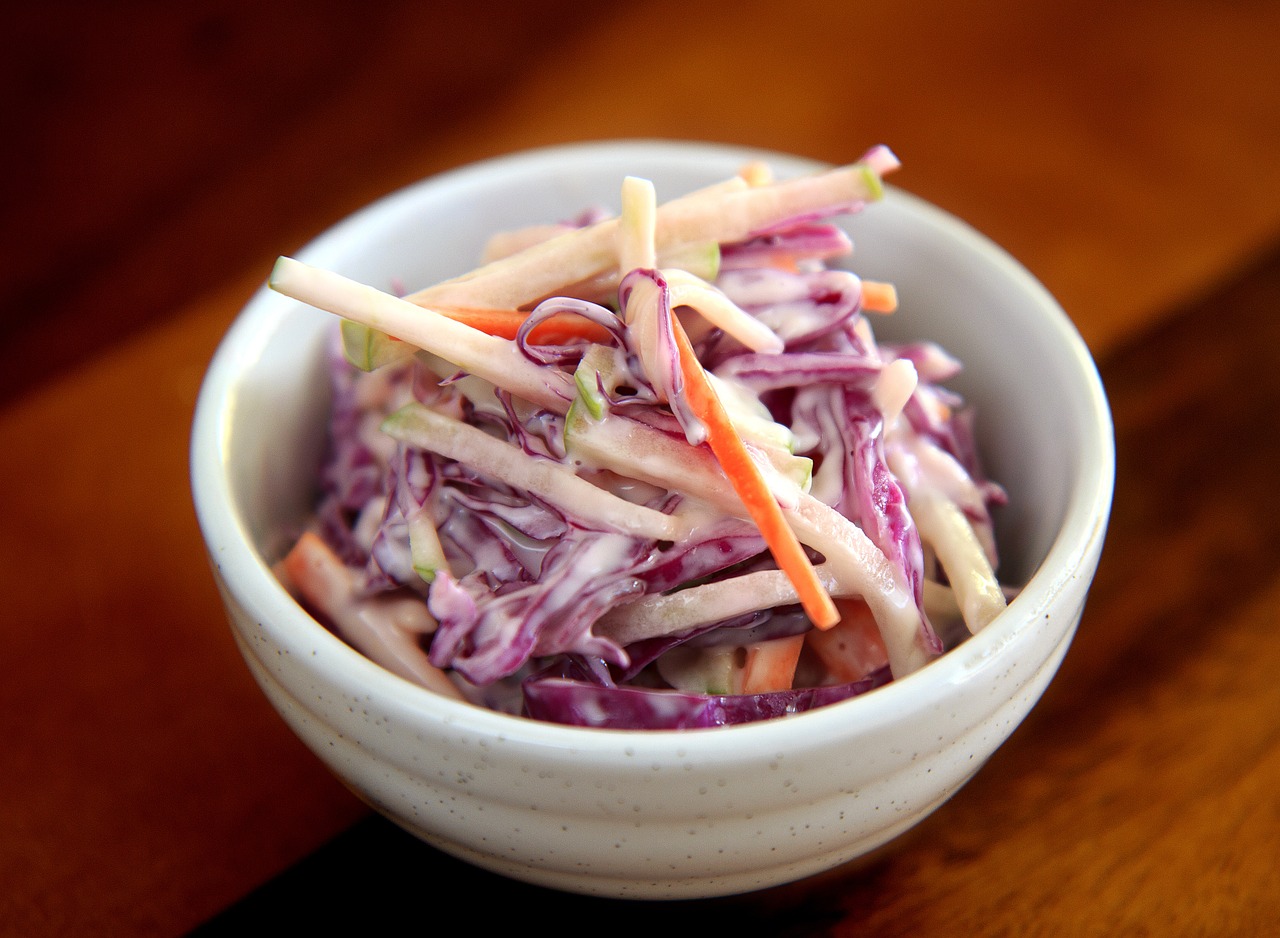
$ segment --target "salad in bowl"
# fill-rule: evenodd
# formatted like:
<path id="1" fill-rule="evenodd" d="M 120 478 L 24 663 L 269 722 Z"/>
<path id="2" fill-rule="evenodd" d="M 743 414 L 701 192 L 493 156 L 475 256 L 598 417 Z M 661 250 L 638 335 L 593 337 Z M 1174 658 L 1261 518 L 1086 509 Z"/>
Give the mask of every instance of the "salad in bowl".
<path id="1" fill-rule="evenodd" d="M 594 895 L 662 899 L 715 896 L 772 886 L 829 869 L 886 843 L 946 803 L 1019 725 L 1052 680 L 1078 625 L 1106 531 L 1115 456 L 1105 395 L 1086 346 L 1050 293 L 1002 249 L 948 213 L 884 181 L 898 161 L 881 147 L 841 169 L 774 152 L 670 140 L 571 144 L 499 157 L 416 182 L 339 222 L 279 264 L 230 327 L 207 372 L 193 422 L 191 460 L 194 503 L 235 642 L 272 707 L 326 767 L 379 813 L 450 855 L 521 880 Z"/>
<path id="2" fill-rule="evenodd" d="M 898 300 L 893 284 L 860 277 L 848 264 L 853 245 L 836 218 L 873 208 L 898 160 L 878 146 L 850 166 L 779 180 L 765 162 L 749 161 L 732 176 L 659 204 L 653 181 L 634 175 L 618 179 L 618 212 L 592 205 L 576 216 L 494 233 L 478 268 L 407 292 L 402 284 L 365 285 L 289 257 L 278 260 L 270 288 L 340 316 L 330 360 L 334 402 L 316 519 L 277 566 L 280 577 L 308 608 L 348 642 L 395 673 L 442 693 L 540 720 L 634 730 L 703 727 L 786 715 L 855 696 L 913 672 L 992 620 L 1005 606 L 990 511 L 1005 492 L 984 476 L 973 441 L 971 408 L 948 386 L 961 364 L 936 343 L 879 343 L 873 321 L 894 313 Z"/>

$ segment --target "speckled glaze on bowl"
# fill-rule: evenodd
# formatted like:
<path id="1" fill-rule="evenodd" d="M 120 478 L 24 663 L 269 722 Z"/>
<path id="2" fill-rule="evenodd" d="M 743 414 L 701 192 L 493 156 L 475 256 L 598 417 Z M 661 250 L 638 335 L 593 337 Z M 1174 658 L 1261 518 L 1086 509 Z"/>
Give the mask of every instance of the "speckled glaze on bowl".
<path id="1" fill-rule="evenodd" d="M 210 367 L 195 416 L 191 454 L 194 502 L 235 636 L 253 675 L 284 719 L 337 776 L 377 810 L 439 849 L 500 874 L 573 892 L 628 898 L 705 898 L 763 888 L 818 873 L 870 851 L 919 822 L 959 789 L 1019 724 L 1053 677 L 1074 635 L 1102 546 L 1112 496 L 1114 457 L 1109 411 L 1096 370 L 1082 341 L 1051 296 L 1009 256 L 958 220 L 898 190 L 849 221 L 858 273 L 897 283 L 903 309 L 875 323 L 878 335 L 937 339 L 966 363 L 958 388 L 980 407 L 980 442 L 989 472 L 1008 487 L 1011 505 L 998 516 L 1003 578 L 1026 588 L 985 631 L 923 670 L 858 699 L 780 721 L 704 731 L 638 733 L 567 728 L 513 718 L 437 697 L 382 670 L 323 629 L 294 603 L 269 572 L 283 530 L 307 512 L 322 443 L 327 396 L 321 353 L 331 317 L 264 290 L 253 298 L 229 332 Z M 615 204 L 622 175 L 648 176 L 663 200 L 734 173 L 747 158 L 767 158 L 781 176 L 814 170 L 816 165 L 793 157 L 703 144 L 633 141 L 575 145 L 516 154 L 434 177 L 383 199 L 332 228 L 297 256 L 383 288 L 399 281 L 412 288 L 471 268 L 485 237 L 494 230 L 567 217 L 588 204 Z"/>

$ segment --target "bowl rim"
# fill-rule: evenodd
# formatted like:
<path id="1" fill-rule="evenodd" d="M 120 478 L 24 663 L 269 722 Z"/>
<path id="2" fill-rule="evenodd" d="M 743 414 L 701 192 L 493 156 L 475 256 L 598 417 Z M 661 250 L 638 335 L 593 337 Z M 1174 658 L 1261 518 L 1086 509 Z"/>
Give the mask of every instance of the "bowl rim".
<path id="1" fill-rule="evenodd" d="M 260 285 L 236 317 L 214 353 L 199 391 L 192 427 L 189 456 L 192 491 L 199 526 L 221 583 L 257 623 L 294 654 L 305 655 L 322 677 L 352 697 L 373 697 L 405 716 L 474 734 L 548 750 L 601 753 L 622 750 L 655 758 L 676 753 L 712 760 L 747 758 L 762 751 L 794 751 L 802 739 L 813 745 L 827 744 L 833 736 L 882 728 L 903 719 L 903 714 L 945 704 L 950 689 L 967 682 L 1002 649 L 1023 639 L 1046 618 L 1056 596 L 1101 550 L 1112 499 L 1115 474 L 1114 430 L 1104 388 L 1086 344 L 1054 296 L 1009 253 L 965 222 L 927 201 L 889 184 L 885 199 L 983 257 L 1034 302 L 1073 365 L 1088 422 L 1077 459 L 1082 470 L 1065 502 L 1066 511 L 1046 555 L 1007 610 L 961 646 L 917 671 L 861 696 L 789 717 L 699 730 L 621 730 L 546 723 L 444 698 L 382 668 L 323 627 L 292 599 L 253 544 L 247 525 L 239 516 L 227 468 L 231 391 L 242 368 L 270 336 L 269 325 L 278 323 L 298 305 Z M 294 255 L 304 261 L 333 251 L 350 229 L 431 189 L 482 182 L 509 172 L 611 159 L 627 155 L 696 160 L 710 156 L 768 160 L 788 173 L 819 168 L 829 164 L 765 149 L 706 142 L 623 138 L 543 146 L 492 157 L 432 175 L 383 196 L 327 228 Z M 743 746 L 745 734 L 753 737 L 751 749 Z"/>

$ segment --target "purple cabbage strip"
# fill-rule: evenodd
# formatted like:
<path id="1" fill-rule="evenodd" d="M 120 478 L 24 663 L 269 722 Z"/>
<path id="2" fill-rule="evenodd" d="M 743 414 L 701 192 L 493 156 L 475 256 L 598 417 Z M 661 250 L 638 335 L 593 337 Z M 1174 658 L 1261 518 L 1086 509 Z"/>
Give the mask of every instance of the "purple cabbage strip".
<path id="1" fill-rule="evenodd" d="M 883 365 L 868 356 L 856 353 L 820 351 L 776 354 L 747 353 L 735 356 L 716 369 L 716 376 L 737 380 L 759 393 L 785 388 L 803 387 L 815 384 L 837 384 L 862 389 L 871 389 L 880 373 Z"/>
<path id="2" fill-rule="evenodd" d="M 706 439 L 706 428 L 699 417 L 690 409 L 684 390 L 684 376 L 679 363 L 679 354 L 674 331 L 675 325 L 668 284 L 657 271 L 636 269 L 628 273 L 619 285 L 619 300 L 624 319 L 633 323 L 648 312 L 643 310 L 629 311 L 629 305 L 635 302 L 635 290 L 638 280 L 649 280 L 655 285 L 657 300 L 652 314 L 656 317 L 655 337 L 658 345 L 650 360 L 658 362 L 662 373 L 648 375 L 649 381 L 665 400 L 690 445 L 697 445 Z"/>
<path id="3" fill-rule="evenodd" d="M 807 261 L 821 261 L 848 254 L 852 249 L 852 242 L 844 230 L 833 224 L 803 223 L 746 240 L 722 245 L 720 252 L 720 271 L 768 267 L 780 267 L 786 264 Z"/>
<path id="4" fill-rule="evenodd" d="M 643 593 L 657 593 L 711 575 L 761 554 L 765 546 L 757 531 L 745 522 L 729 519 L 706 526 L 697 538 L 668 545 L 620 534 L 591 531 L 568 525 L 542 559 L 540 570 L 525 579 L 512 578 L 497 588 L 488 569 L 457 579 L 447 574 L 437 576 L 430 593 L 430 608 L 441 624 L 430 653 L 437 666 L 451 666 L 479 685 L 516 672 L 533 657 L 566 653 L 597 656 L 626 669 L 630 657 L 612 641 L 594 636 L 590 631 L 596 620 L 611 607 Z"/>
<path id="5" fill-rule="evenodd" d="M 429 655 L 437 667 L 452 667 L 473 683 L 484 685 L 517 672 L 535 655 L 570 652 L 599 657 L 623 666 L 627 656 L 615 643 L 590 633 L 596 618 L 622 598 L 643 591 L 643 584 L 624 573 L 649 548 L 646 541 L 622 535 L 578 531 L 575 536 L 562 538 L 548 553 L 537 581 L 496 593 L 477 575 L 458 580 L 446 572 L 437 575 L 430 590 L 429 607 L 439 624 Z"/>
<path id="6" fill-rule="evenodd" d="M 550 365 L 577 361 L 582 353 L 581 343 L 543 346 L 533 344 L 530 340 L 531 333 L 537 326 L 558 314 L 571 314 L 579 316 L 602 327 L 612 334 L 617 344 L 622 344 L 625 327 L 615 312 L 596 303 L 571 297 L 553 297 L 539 303 L 527 316 L 517 331 L 516 340 L 517 346 L 526 357 L 539 364 Z"/>
<path id="7" fill-rule="evenodd" d="M 819 448 L 814 457 L 821 473 L 830 474 L 830 460 L 839 460 L 841 484 L 832 501 L 833 507 L 858 524 L 887 559 L 899 570 L 916 603 L 927 647 L 941 649 L 923 608 L 923 549 L 916 526 L 907 508 L 905 494 L 889 469 L 885 456 L 883 415 L 873 401 L 870 392 L 830 385 L 813 385 L 797 391 L 793 405 L 793 426 L 799 439 L 817 440 Z"/>
<path id="8" fill-rule="evenodd" d="M 450 510 L 438 528 L 441 544 L 451 569 L 470 571 L 483 579 L 490 589 L 496 590 L 510 584 L 530 581 L 537 574 L 515 549 L 512 536 L 493 520 L 493 516 L 468 510 L 454 510 L 458 504 L 455 493 L 451 489 L 447 492 Z"/>
<path id="9" fill-rule="evenodd" d="M 859 312 L 861 301 L 861 280 L 855 275 L 845 270 L 827 269 L 795 273 L 768 268 L 724 270 L 717 279 L 717 285 L 736 305 L 757 318 L 784 339 L 790 349 L 841 329 Z"/>
<path id="10" fill-rule="evenodd" d="M 882 668 L 865 679 L 847 684 L 744 695 L 694 695 L 675 691 L 624 686 L 609 686 L 557 677 L 536 678 L 524 681 L 525 715 L 533 719 L 576 726 L 629 730 L 672 730 L 719 727 L 787 716 L 840 702 L 870 691 L 889 682 L 888 668 Z"/>
<path id="11" fill-rule="evenodd" d="M 832 405 L 842 407 L 849 434 L 839 437 L 847 442 L 843 455 L 853 503 L 841 506 L 842 512 L 859 523 L 886 556 L 902 570 L 918 606 L 923 604 L 923 552 L 917 528 L 907 509 L 905 493 L 890 471 L 885 457 L 884 416 L 866 391 L 845 389 L 831 399 Z"/>
<path id="12" fill-rule="evenodd" d="M 750 232 L 747 240 L 761 237 L 788 230 L 841 215 L 858 213 L 865 207 L 866 201 L 862 199 L 854 199 L 817 208 L 810 211 L 794 215 Z"/>
<path id="13" fill-rule="evenodd" d="M 410 555 L 408 519 L 421 511 L 430 511 L 429 501 L 437 483 L 434 461 L 428 454 L 400 444 L 397 448 L 388 468 L 387 483 L 388 488 L 383 518 L 371 545 L 369 560 L 366 566 L 363 588 L 367 594 L 401 586 L 425 593 L 425 584 L 413 568 Z"/>
<path id="14" fill-rule="evenodd" d="M 321 496 L 316 512 L 321 536 L 342 560 L 350 566 L 362 566 L 368 557 L 365 547 L 356 541 L 352 528 L 356 516 L 371 501 L 382 494 L 385 482 L 385 469 L 380 458 L 368 445 L 360 431 L 364 416 L 357 393 L 355 369 L 345 360 L 342 352 L 340 335 L 335 329 L 335 339 L 327 350 L 327 362 L 333 399 L 330 415 L 327 451 L 320 472 Z"/>

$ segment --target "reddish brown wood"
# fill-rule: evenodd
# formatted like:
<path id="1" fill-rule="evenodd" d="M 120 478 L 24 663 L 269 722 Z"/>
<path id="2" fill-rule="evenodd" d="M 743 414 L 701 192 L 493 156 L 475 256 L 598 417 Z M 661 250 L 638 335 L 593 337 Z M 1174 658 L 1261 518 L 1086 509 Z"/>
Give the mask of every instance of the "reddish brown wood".
<path id="1" fill-rule="evenodd" d="M 969 218 L 1012 250 L 1060 296 L 1099 357 L 1116 409 L 1120 472 L 1112 533 L 1080 636 L 1041 706 L 969 786 L 913 834 L 866 861 L 816 880 L 736 900 L 626 909 L 638 924 L 758 927 L 795 933 L 1261 934 L 1278 920 L 1280 729 L 1276 498 L 1280 194 L 1279 8 L 1274 4 L 993 4 L 977 17 L 961 5 L 925 2 L 698 5 L 661 0 L 582 4 L 253 4 L 228 0 L 196 7 L 143 3 L 17 10 L 0 31 L 0 86 L 11 130 L 0 180 L 0 644 L 0 882 L 0 933 L 180 933 L 227 910 L 340 911 L 339 873 L 368 887 L 433 880 L 485 892 L 496 917 L 538 902 L 546 919 L 589 923 L 617 907 L 498 882 L 381 827 L 287 732 L 250 681 L 222 619 L 190 507 L 185 452 L 196 388 L 217 339 L 273 258 L 369 198 L 426 173 L 513 148 L 589 137 L 648 135 L 719 138 L 842 160 L 883 139 L 907 160 L 900 182 Z M 285 881 L 275 878 L 330 843 Z M 235 901 L 274 881 L 249 907 Z"/>

